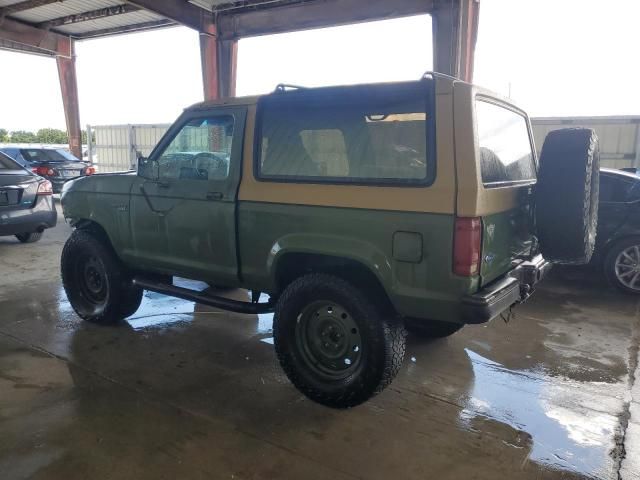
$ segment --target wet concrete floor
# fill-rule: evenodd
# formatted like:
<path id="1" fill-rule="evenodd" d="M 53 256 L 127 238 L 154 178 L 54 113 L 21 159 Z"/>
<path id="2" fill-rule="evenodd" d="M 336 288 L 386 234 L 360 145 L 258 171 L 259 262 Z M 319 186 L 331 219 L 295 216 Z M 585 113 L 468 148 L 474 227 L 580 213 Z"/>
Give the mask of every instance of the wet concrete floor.
<path id="1" fill-rule="evenodd" d="M 640 479 L 640 388 L 635 380 L 640 337 L 639 300 L 616 293 L 589 272 L 556 270 L 509 324 L 498 320 L 486 325 L 467 327 L 449 339 L 427 342 L 410 339 L 404 367 L 393 384 L 377 398 L 353 410 L 335 411 L 314 404 L 295 391 L 279 368 L 273 351 L 270 315 L 253 316 L 232 314 L 147 292 L 142 307 L 129 321 L 113 328 L 82 323 L 70 308 L 60 283 L 57 262 L 69 228 L 62 223 L 36 244 L 23 245 L 6 236 L 0 238 L 0 479 L 184 479 L 225 478 L 248 479 L 430 479 L 524 479 L 557 478 Z"/>

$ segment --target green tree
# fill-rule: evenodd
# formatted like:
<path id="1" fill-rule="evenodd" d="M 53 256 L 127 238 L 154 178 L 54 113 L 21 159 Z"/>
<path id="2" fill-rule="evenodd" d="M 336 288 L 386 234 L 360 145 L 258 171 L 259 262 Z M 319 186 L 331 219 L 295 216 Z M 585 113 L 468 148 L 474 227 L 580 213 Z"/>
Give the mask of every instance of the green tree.
<path id="1" fill-rule="evenodd" d="M 62 130 L 50 128 L 44 128 L 37 131 L 37 141 L 41 143 L 52 144 L 64 144 L 68 143 L 68 137 L 66 132 Z"/>
<path id="2" fill-rule="evenodd" d="M 0 142 L 6 143 L 9 142 L 9 137 L 8 132 L 6 129 L 0 128 Z"/>
<path id="3" fill-rule="evenodd" d="M 37 143 L 38 141 L 37 136 L 33 132 L 25 131 L 12 131 L 10 135 L 10 139 L 11 143 Z"/>

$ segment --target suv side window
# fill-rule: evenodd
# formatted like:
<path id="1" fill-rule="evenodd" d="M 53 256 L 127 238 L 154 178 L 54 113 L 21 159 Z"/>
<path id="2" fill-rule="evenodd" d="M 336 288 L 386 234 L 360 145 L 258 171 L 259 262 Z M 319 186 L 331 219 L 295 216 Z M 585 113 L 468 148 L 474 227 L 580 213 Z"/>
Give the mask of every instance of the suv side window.
<path id="1" fill-rule="evenodd" d="M 536 181 L 536 170 L 534 160 L 533 150 L 526 119 L 522 114 L 497 104 L 477 98 L 476 107 L 477 129 L 481 171 L 484 186 L 490 188 L 522 183 L 529 183 Z"/>
<path id="2" fill-rule="evenodd" d="M 158 158 L 159 175 L 161 179 L 221 180 L 228 178 L 234 128 L 234 117 L 229 115 L 192 119 L 188 121 Z"/>
<path id="3" fill-rule="evenodd" d="M 433 119 L 428 111 L 430 86 L 429 82 L 412 82 L 402 84 L 327 88 L 310 92 L 303 90 L 276 93 L 262 99 L 259 106 L 255 172 L 258 179 L 310 183 L 419 184 L 423 185 L 433 179 L 435 172 L 429 149 L 433 147 L 430 130 Z"/>

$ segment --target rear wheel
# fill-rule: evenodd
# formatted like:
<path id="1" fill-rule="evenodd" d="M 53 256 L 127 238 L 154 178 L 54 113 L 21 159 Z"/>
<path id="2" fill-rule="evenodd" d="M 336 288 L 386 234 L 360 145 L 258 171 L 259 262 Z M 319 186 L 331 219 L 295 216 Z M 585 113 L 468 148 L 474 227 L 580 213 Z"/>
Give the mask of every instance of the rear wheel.
<path id="1" fill-rule="evenodd" d="M 409 334 L 422 338 L 443 338 L 452 335 L 462 329 L 465 325 L 448 322 L 411 319 L 405 319 L 405 326 Z"/>
<path id="2" fill-rule="evenodd" d="M 36 242 L 40 240 L 43 234 L 43 232 L 28 232 L 24 233 L 20 233 L 15 235 L 16 238 L 22 243 L 32 243 Z"/>
<path id="3" fill-rule="evenodd" d="M 570 264 L 584 264 L 590 261 L 594 248 L 597 222 L 599 191 L 599 152 L 598 139 L 594 131 L 590 129 L 577 128 L 552 131 L 546 137 L 540 157 L 540 166 L 536 188 L 536 224 L 541 252 L 546 259 L 557 263 Z"/>
<path id="4" fill-rule="evenodd" d="M 604 260 L 604 272 L 607 279 L 611 285 L 626 293 L 635 294 L 640 294 L 640 237 L 635 237 L 628 239 L 619 241 L 610 248 Z"/>
<path id="5" fill-rule="evenodd" d="M 362 403 L 383 390 L 395 377 L 401 366 L 404 356 L 406 334 L 402 325 L 395 317 L 388 315 L 360 290 L 341 278 L 325 274 L 310 274 L 299 278 L 291 283 L 279 298 L 274 319 L 274 342 L 279 360 L 285 372 L 293 384 L 310 399 L 332 408 L 348 408 Z"/>
<path id="6" fill-rule="evenodd" d="M 63 285 L 71 305 L 78 315 L 85 320 L 98 323 L 114 323 L 121 320 L 134 313 L 141 303 L 143 291 L 138 287 L 133 286 L 126 270 L 110 247 L 92 233 L 81 230 L 75 230 L 67 241 L 62 251 L 61 268 Z"/>

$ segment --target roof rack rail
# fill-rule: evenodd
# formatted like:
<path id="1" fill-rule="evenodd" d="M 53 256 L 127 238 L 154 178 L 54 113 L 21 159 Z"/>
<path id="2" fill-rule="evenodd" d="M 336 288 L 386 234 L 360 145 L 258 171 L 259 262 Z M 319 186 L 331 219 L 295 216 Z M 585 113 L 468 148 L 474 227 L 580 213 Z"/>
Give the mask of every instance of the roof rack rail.
<path id="1" fill-rule="evenodd" d="M 432 71 L 428 71 L 423 74 L 421 78 L 424 78 L 430 76 L 435 77 L 439 77 L 451 79 L 461 81 L 461 79 L 454 76 L 442 73 Z"/>
<path id="2" fill-rule="evenodd" d="M 285 84 L 282 83 L 277 85 L 274 91 L 274 93 L 283 93 L 289 90 L 304 90 L 308 87 L 298 86 L 299 85 Z"/>

